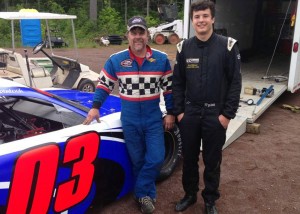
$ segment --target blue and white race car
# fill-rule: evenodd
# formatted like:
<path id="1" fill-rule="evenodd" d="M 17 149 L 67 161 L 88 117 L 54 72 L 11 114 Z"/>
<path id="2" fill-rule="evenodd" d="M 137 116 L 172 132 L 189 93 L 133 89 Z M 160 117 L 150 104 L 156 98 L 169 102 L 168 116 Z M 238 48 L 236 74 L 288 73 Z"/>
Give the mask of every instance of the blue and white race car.
<path id="1" fill-rule="evenodd" d="M 11 214 L 36 213 L 40 214 L 47 213 L 85 213 L 92 207 L 102 206 L 116 200 L 129 193 L 133 190 L 133 178 L 130 162 L 124 141 L 120 119 L 120 99 L 116 96 L 110 95 L 100 110 L 101 123 L 94 122 L 90 125 L 82 125 L 92 103 L 93 93 L 70 90 L 40 90 L 28 87 L 15 82 L 0 78 L 0 213 Z M 165 141 L 166 149 L 165 160 L 159 180 L 166 178 L 173 172 L 181 152 L 181 143 L 179 130 L 176 126 L 173 131 L 165 132 Z"/>

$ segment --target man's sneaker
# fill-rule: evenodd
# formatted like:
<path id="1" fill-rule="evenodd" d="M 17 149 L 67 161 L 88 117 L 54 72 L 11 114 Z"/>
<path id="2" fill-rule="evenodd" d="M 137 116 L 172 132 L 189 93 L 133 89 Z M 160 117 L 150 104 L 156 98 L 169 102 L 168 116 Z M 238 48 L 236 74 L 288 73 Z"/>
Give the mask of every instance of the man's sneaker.
<path id="1" fill-rule="evenodd" d="M 205 213 L 208 214 L 218 214 L 218 212 L 215 205 L 213 204 L 205 203 Z"/>
<path id="2" fill-rule="evenodd" d="M 138 201 L 139 205 L 141 209 L 141 212 L 145 214 L 152 214 L 155 209 L 154 205 L 153 204 L 153 200 L 148 196 L 144 196 L 146 197 L 139 198 Z"/>
<path id="3" fill-rule="evenodd" d="M 139 202 L 138 198 L 134 195 L 133 194 L 133 198 L 136 203 L 140 203 Z M 155 204 L 157 202 L 156 198 L 151 198 L 153 204 Z"/>

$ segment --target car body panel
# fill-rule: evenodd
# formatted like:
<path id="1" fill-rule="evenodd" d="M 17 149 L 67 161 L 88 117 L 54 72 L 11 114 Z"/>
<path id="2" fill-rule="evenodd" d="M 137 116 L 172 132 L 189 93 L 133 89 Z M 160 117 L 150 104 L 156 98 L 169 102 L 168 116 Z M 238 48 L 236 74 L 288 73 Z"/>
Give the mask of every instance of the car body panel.
<path id="1" fill-rule="evenodd" d="M 46 133 L 33 133 L 28 131 L 32 136 L 16 139 L 9 142 L 0 142 L 0 213 L 62 213 L 66 211 L 70 213 L 84 213 L 89 207 L 108 203 L 120 198 L 133 190 L 133 178 L 130 161 L 127 152 L 120 121 L 120 99 L 115 96 L 109 96 L 108 100 L 100 111 L 101 116 L 101 123 L 95 122 L 89 126 L 80 124 Z M 54 108 L 56 113 L 61 114 L 65 112 L 79 115 L 78 118 L 85 118 L 91 103 L 92 93 L 88 93 L 65 90 L 48 90 L 53 93 L 60 94 L 63 98 L 56 96 L 44 91 L 33 89 L 9 80 L 0 80 L 0 101 L 6 109 L 13 110 L 22 115 L 23 111 L 28 110 L 38 118 L 47 115 L 48 108 Z M 0 109 L 1 120 L 5 125 L 0 133 L 8 133 L 11 128 L 4 113 Z M 82 102 L 67 102 L 64 98 L 76 101 L 80 100 Z M 34 106 L 46 103 L 46 108 Z M 15 97 L 11 100 L 6 99 L 10 96 Z M 56 121 L 57 124 L 64 121 Z M 32 105 L 27 103 L 33 101 Z"/>

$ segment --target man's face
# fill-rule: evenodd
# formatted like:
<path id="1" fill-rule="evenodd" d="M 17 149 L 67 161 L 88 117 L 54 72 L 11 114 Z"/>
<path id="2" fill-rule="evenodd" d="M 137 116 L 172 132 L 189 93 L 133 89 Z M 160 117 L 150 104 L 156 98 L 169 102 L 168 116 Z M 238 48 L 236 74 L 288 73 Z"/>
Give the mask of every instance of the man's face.
<path id="1" fill-rule="evenodd" d="M 138 27 L 135 27 L 129 31 L 128 34 L 128 39 L 129 45 L 132 51 L 135 52 L 139 52 L 146 49 L 146 46 L 148 42 L 148 31 L 147 31 L 142 28 Z"/>
<path id="2" fill-rule="evenodd" d="M 212 28 L 215 19 L 212 17 L 210 9 L 205 9 L 207 10 L 203 10 L 195 11 L 193 12 L 192 23 L 194 29 L 198 35 L 202 36 L 209 35 L 213 30 L 213 26 Z"/>

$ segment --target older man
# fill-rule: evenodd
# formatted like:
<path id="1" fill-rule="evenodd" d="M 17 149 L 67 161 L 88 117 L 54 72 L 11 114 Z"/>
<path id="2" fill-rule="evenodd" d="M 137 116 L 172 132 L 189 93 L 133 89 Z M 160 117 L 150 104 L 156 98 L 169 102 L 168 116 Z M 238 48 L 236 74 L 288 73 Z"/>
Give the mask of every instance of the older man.
<path id="1" fill-rule="evenodd" d="M 99 109 L 101 105 L 112 90 L 116 81 L 118 81 L 119 87 L 119 93 L 122 101 L 121 120 L 126 144 L 133 166 L 133 173 L 136 180 L 135 184 L 134 193 L 135 198 L 141 209 L 142 213 L 152 213 L 155 209 L 154 204 L 156 201 L 156 190 L 155 181 L 160 171 L 164 158 L 165 151 L 164 144 L 164 128 L 169 129 L 173 128 L 174 122 L 171 85 L 172 83 L 172 72 L 170 63 L 165 53 L 152 49 L 147 45 L 149 36 L 146 22 L 144 17 L 136 16 L 129 19 L 127 28 L 128 30 L 127 35 L 129 43 L 129 48 L 125 50 L 112 55 L 107 61 L 100 74 L 100 81 L 95 92 L 93 106 L 83 124 L 88 124 L 94 119 L 100 120 Z M 167 116 L 163 119 L 159 105 L 160 99 L 160 89 L 164 90 L 164 99 L 166 104 Z"/>

